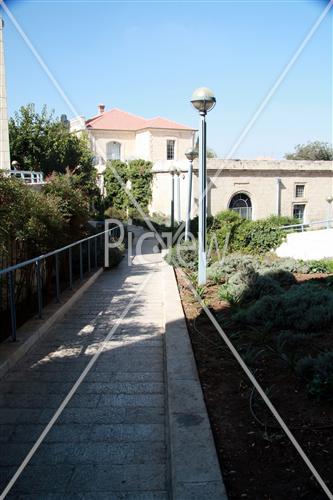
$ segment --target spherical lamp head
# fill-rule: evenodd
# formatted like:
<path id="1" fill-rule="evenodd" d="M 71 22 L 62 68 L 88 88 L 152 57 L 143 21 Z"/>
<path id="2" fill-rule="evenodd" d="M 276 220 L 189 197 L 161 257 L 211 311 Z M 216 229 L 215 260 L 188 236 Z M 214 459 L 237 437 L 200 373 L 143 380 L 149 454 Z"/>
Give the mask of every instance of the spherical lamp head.
<path id="1" fill-rule="evenodd" d="M 328 196 L 326 199 L 326 200 L 330 205 L 333 201 L 333 196 Z"/>
<path id="2" fill-rule="evenodd" d="M 194 159 L 198 157 L 198 153 L 196 149 L 192 148 L 189 148 L 189 149 L 185 151 L 185 155 L 188 160 L 192 162 Z"/>
<path id="3" fill-rule="evenodd" d="M 201 113 L 205 114 L 211 110 L 216 104 L 216 99 L 214 95 L 213 91 L 208 88 L 204 87 L 200 87 L 193 92 L 191 100 L 192 105 L 196 109 Z"/>

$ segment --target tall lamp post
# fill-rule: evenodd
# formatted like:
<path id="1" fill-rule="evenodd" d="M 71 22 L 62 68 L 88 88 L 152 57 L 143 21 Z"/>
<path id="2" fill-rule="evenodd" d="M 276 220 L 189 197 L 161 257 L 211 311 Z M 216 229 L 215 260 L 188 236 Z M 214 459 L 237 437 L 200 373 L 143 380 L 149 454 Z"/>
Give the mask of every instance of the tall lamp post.
<path id="1" fill-rule="evenodd" d="M 206 188 L 207 183 L 206 168 L 206 114 L 216 105 L 216 99 L 213 92 L 209 89 L 202 86 L 193 92 L 191 102 L 194 108 L 198 110 L 201 118 L 200 122 L 199 145 L 199 221 L 198 244 L 198 284 L 202 285 L 206 284 L 206 219 L 207 215 Z"/>
<path id="2" fill-rule="evenodd" d="M 174 199 L 175 189 L 174 182 L 175 168 L 173 165 L 170 169 L 171 179 L 171 231 L 173 235 L 174 229 L 174 213 L 175 215 L 174 208 Z"/>
<path id="3" fill-rule="evenodd" d="M 331 210 L 333 200 L 333 196 L 328 196 L 326 199 L 326 200 L 328 204 L 327 224 L 327 228 L 328 230 L 331 226 L 332 210 L 332 208 Z"/>
<path id="4" fill-rule="evenodd" d="M 188 195 L 186 215 L 185 230 L 185 241 L 189 241 L 190 223 L 191 211 L 192 189 L 193 162 L 194 159 L 197 158 L 198 154 L 195 148 L 189 148 L 185 153 L 186 158 L 189 160 L 188 175 Z"/>
<path id="5" fill-rule="evenodd" d="M 176 180 L 176 187 L 177 205 L 177 222 L 180 223 L 181 219 L 181 215 L 180 196 L 180 180 L 181 170 L 178 168 L 176 168 L 175 173 L 177 177 Z"/>

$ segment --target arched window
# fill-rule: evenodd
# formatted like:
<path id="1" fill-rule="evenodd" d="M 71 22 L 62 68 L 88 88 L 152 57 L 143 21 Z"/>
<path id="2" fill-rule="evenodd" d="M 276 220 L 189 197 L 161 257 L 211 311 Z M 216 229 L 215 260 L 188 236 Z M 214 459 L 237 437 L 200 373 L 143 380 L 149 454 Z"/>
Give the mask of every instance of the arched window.
<path id="1" fill-rule="evenodd" d="M 121 144 L 117 142 L 113 141 L 107 143 L 106 150 L 106 154 L 107 160 L 120 160 L 121 158 Z"/>
<path id="2" fill-rule="evenodd" d="M 252 205 L 250 197 L 247 194 L 243 193 L 236 193 L 232 198 L 229 204 L 229 209 L 230 209 L 236 212 L 242 217 L 248 219 L 252 219 Z"/>

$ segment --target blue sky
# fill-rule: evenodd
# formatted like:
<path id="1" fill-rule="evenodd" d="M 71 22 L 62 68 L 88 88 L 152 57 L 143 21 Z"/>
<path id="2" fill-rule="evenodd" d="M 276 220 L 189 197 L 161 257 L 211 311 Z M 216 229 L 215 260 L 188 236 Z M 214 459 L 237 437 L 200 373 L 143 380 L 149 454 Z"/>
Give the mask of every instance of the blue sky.
<path id="1" fill-rule="evenodd" d="M 148 118 L 159 115 L 196 127 L 199 119 L 190 104 L 191 93 L 196 87 L 207 86 L 213 88 L 218 103 L 208 117 L 208 144 L 222 157 L 228 153 L 268 92 L 327 4 L 324 0 L 286 1 L 218 1 L 190 2 L 90 1 L 8 0 L 7 5 L 79 113 L 87 117 L 96 114 L 97 104 L 101 102 L 108 108 L 117 107 Z M 254 158 L 261 156 L 280 158 L 297 144 L 313 140 L 332 141 L 332 8 L 270 102 L 233 155 L 234 158 Z M 22 105 L 33 102 L 40 108 L 44 103 L 58 114 L 73 115 L 9 19 L 4 13 L 8 101 L 10 115 Z"/>

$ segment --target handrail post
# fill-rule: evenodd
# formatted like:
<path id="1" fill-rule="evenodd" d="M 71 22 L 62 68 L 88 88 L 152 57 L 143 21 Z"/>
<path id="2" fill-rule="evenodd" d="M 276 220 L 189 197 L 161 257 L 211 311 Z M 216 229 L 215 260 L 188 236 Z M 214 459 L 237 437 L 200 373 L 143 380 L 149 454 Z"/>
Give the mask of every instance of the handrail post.
<path id="1" fill-rule="evenodd" d="M 98 265 L 97 254 L 97 237 L 95 237 L 94 240 L 94 259 L 95 267 L 96 269 Z"/>
<path id="2" fill-rule="evenodd" d="M 82 245 L 81 241 L 79 245 L 80 257 L 80 280 L 83 281 L 83 262 L 82 249 Z"/>
<path id="3" fill-rule="evenodd" d="M 59 303 L 60 301 L 60 290 L 59 271 L 59 253 L 56 253 L 55 256 L 55 264 L 56 282 L 56 302 Z"/>
<path id="4" fill-rule="evenodd" d="M 88 273 L 90 273 L 91 269 L 91 247 L 90 243 L 91 241 L 90 238 L 87 242 L 88 246 Z"/>
<path id="5" fill-rule="evenodd" d="M 37 289 L 38 305 L 38 318 L 41 319 L 42 319 L 42 284 L 41 275 L 40 264 L 40 260 L 37 260 L 35 264 L 36 266 Z"/>
<path id="6" fill-rule="evenodd" d="M 15 342 L 16 340 L 16 310 L 15 303 L 14 282 L 14 278 L 13 271 L 9 271 L 8 281 L 9 301 L 10 305 L 11 325 L 11 332 L 12 341 Z"/>
<path id="7" fill-rule="evenodd" d="M 72 247 L 70 247 L 69 250 L 69 285 L 71 291 L 73 288 L 73 280 L 72 263 Z"/>

